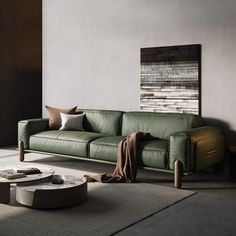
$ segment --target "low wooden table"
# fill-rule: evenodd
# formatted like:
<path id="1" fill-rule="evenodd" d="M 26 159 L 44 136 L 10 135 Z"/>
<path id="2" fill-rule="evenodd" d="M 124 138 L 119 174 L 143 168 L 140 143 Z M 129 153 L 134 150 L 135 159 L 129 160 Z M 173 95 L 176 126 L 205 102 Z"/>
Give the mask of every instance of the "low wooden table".
<path id="1" fill-rule="evenodd" d="M 32 183 L 32 182 L 46 179 L 50 178 L 54 173 L 55 172 L 51 169 L 43 169 L 37 167 L 38 166 L 33 166 L 39 169 L 40 169 L 41 173 L 38 174 L 28 175 L 26 177 L 14 179 L 8 179 L 1 177 L 0 178 L 0 203 L 4 203 L 5 204 L 9 203 L 10 199 L 10 185 L 13 184 L 17 184 L 28 183 Z M 22 168 L 27 167 L 27 168 L 32 166 L 24 165 L 20 165 L 22 166 L 13 166 L 1 167 L 1 170 L 12 169 Z"/>
<path id="2" fill-rule="evenodd" d="M 54 184 L 50 181 L 38 184 L 36 183 L 29 185 L 26 182 L 26 185 L 22 184 L 16 187 L 16 198 L 17 202 L 26 206 L 37 208 L 60 208 L 75 205 L 84 201 L 87 199 L 87 179 L 85 178 L 80 179 L 73 176 L 59 176 L 64 180 L 64 184 Z"/>

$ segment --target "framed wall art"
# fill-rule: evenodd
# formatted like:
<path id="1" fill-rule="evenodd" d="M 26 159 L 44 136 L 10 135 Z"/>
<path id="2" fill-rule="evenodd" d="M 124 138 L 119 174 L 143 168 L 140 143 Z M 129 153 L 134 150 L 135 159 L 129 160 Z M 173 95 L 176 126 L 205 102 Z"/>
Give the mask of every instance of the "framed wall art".
<path id="1" fill-rule="evenodd" d="M 171 46 L 165 47 L 143 48 L 141 50 L 141 80 L 140 109 L 146 111 L 181 113 L 189 113 L 201 115 L 201 45 L 196 44 L 196 45 Z"/>

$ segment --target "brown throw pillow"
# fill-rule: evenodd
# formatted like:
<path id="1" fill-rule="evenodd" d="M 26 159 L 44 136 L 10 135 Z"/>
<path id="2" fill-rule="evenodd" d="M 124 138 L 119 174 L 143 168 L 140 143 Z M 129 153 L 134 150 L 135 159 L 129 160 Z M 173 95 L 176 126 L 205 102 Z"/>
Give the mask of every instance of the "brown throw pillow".
<path id="1" fill-rule="evenodd" d="M 45 106 L 48 112 L 49 116 L 49 128 L 52 129 L 59 129 L 61 126 L 61 118 L 60 113 L 70 114 L 74 114 L 77 108 L 78 107 L 74 107 L 69 109 L 63 109 L 57 108 L 46 106 Z"/>

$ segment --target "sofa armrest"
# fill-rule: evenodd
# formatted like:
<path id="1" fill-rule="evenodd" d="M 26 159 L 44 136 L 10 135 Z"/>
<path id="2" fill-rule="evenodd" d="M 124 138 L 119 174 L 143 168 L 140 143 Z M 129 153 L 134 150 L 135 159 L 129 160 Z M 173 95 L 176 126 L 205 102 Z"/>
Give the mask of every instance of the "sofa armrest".
<path id="1" fill-rule="evenodd" d="M 170 170 L 174 170 L 174 164 L 175 160 L 180 160 L 183 166 L 183 171 L 190 172 L 203 169 L 215 164 L 223 160 L 224 156 L 224 138 L 222 134 L 221 135 L 221 130 L 215 127 L 207 126 L 203 126 L 205 127 L 201 127 L 179 132 L 174 133 L 170 135 L 169 146 L 169 166 Z"/>
<path id="2" fill-rule="evenodd" d="M 39 118 L 37 119 L 23 120 L 18 122 L 18 143 L 21 141 L 23 141 L 25 150 L 26 149 L 29 149 L 29 141 L 30 135 L 47 130 L 48 128 L 48 118 Z"/>

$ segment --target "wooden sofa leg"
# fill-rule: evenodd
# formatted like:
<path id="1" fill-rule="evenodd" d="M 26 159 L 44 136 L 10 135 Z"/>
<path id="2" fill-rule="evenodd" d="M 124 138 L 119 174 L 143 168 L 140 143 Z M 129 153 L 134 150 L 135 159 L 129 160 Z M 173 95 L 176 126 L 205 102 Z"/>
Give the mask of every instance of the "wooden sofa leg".
<path id="1" fill-rule="evenodd" d="M 178 160 L 176 160 L 175 163 L 175 171 L 174 169 L 175 181 L 174 179 L 175 183 L 175 187 L 177 188 L 181 188 L 182 184 L 182 163 Z"/>
<path id="2" fill-rule="evenodd" d="M 23 141 L 20 141 L 19 144 L 19 158 L 22 163 L 24 160 L 24 145 Z"/>

